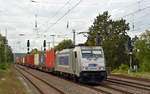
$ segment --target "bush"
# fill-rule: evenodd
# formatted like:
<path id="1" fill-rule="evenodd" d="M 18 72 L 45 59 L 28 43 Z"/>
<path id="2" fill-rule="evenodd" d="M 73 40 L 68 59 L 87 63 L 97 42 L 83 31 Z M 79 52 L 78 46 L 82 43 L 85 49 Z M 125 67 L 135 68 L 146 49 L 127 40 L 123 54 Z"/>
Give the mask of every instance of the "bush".
<path id="1" fill-rule="evenodd" d="M 136 72 L 136 70 L 134 69 L 132 69 L 131 72 Z"/>
<path id="2" fill-rule="evenodd" d="M 0 69 L 1 69 L 5 70 L 6 68 L 6 64 L 4 63 L 0 63 Z"/>
<path id="3" fill-rule="evenodd" d="M 119 71 L 122 72 L 128 72 L 129 66 L 125 64 L 121 64 L 120 68 L 119 66 Z"/>
<path id="4" fill-rule="evenodd" d="M 7 63 L 7 68 L 10 68 L 12 63 L 10 62 Z"/>
<path id="5" fill-rule="evenodd" d="M 119 71 L 119 69 L 115 69 L 111 72 L 114 73 L 118 73 Z"/>
<path id="6" fill-rule="evenodd" d="M 145 72 L 150 72 L 150 63 L 149 59 L 145 58 L 144 57 L 143 62 L 144 63 L 140 64 L 140 71 Z"/>
<path id="7" fill-rule="evenodd" d="M 121 64 L 119 67 L 119 69 L 115 69 L 111 72 L 114 73 L 127 73 L 129 68 L 129 66 L 125 64 Z"/>
<path id="8" fill-rule="evenodd" d="M 12 63 L 8 62 L 9 63 L 0 63 L 0 69 L 6 70 L 8 67 L 9 69 Z"/>

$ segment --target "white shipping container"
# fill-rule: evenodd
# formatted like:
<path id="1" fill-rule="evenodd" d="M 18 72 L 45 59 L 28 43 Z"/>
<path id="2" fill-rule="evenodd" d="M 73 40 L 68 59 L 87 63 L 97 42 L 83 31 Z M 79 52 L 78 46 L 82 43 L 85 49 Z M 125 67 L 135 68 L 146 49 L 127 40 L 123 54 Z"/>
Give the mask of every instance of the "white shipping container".
<path id="1" fill-rule="evenodd" d="M 37 65 L 38 67 L 39 63 L 39 54 L 35 54 L 34 57 L 35 61 L 34 59 L 34 65 Z"/>
<path id="2" fill-rule="evenodd" d="M 25 62 L 25 60 L 23 56 L 23 65 Z"/>

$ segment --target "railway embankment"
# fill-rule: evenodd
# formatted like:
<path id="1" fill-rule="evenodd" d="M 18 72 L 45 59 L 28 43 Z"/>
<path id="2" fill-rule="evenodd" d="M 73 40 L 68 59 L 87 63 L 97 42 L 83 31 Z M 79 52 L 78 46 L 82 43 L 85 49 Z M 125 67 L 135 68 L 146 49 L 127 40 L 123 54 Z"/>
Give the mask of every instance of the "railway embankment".
<path id="1" fill-rule="evenodd" d="M 0 63 L 0 94 L 31 94 L 30 92 L 19 78 L 14 69 L 12 68 L 11 63 L 3 64 L 5 63 Z"/>

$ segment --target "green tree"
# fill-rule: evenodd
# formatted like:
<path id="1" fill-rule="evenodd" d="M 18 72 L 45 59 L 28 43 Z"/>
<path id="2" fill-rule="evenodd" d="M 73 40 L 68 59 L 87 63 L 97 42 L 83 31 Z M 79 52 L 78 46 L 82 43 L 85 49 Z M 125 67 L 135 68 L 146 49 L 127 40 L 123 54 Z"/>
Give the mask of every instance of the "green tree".
<path id="1" fill-rule="evenodd" d="M 54 49 L 59 50 L 60 50 L 73 46 L 73 44 L 72 40 L 65 40 L 61 41 L 57 46 L 56 45 Z"/>
<path id="2" fill-rule="evenodd" d="M 4 53 L 5 49 L 5 45 L 7 42 L 6 38 L 0 34 L 0 62 L 4 62 L 5 60 L 5 51 Z M 7 53 L 7 60 L 8 62 L 13 61 L 13 55 L 11 47 L 8 45 L 6 45 Z"/>
<path id="3" fill-rule="evenodd" d="M 126 31 L 129 30 L 129 24 L 123 19 L 117 20 L 115 21 L 110 18 L 111 17 L 108 13 L 107 11 L 102 14 L 99 14 L 94 21 L 92 26 L 89 29 L 89 35 L 88 39 L 86 43 L 89 45 L 96 45 L 96 37 L 98 32 L 100 32 L 101 38 L 101 43 L 104 49 L 105 56 L 106 60 L 106 65 L 107 67 L 111 67 L 112 69 L 119 68 L 120 65 L 123 64 L 128 64 L 129 58 L 127 57 L 129 57 L 125 48 L 125 44 L 127 43 L 128 36 Z"/>
<path id="4" fill-rule="evenodd" d="M 150 72 L 150 31 L 148 30 L 147 30 L 143 33 L 142 32 L 140 39 L 138 41 L 137 40 L 135 44 L 136 48 L 137 50 L 138 48 L 137 52 L 135 52 L 136 59 L 138 59 L 139 63 L 140 70 L 146 72 Z"/>
<path id="5" fill-rule="evenodd" d="M 37 48 L 35 48 L 31 50 L 30 54 L 35 54 L 39 52 Z"/>

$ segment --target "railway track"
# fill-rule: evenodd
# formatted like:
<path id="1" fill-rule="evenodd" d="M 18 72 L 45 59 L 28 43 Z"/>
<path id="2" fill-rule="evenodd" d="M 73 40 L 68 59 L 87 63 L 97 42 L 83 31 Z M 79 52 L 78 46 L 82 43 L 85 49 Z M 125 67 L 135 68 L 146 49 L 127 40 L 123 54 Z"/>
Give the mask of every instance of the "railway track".
<path id="1" fill-rule="evenodd" d="M 149 91 L 150 91 L 150 85 L 147 85 L 139 83 L 138 83 L 127 81 L 117 79 L 109 78 L 105 81 L 109 82 L 123 85 L 132 87 L 144 90 Z"/>
<path id="2" fill-rule="evenodd" d="M 46 85 L 47 85 L 47 87 L 51 88 L 58 92 L 60 94 L 65 94 L 63 91 L 57 88 L 43 80 L 38 77 L 27 71 L 22 68 L 14 66 L 14 67 L 25 79 L 33 85 L 40 94 L 47 94 L 43 92 L 46 90 L 41 90 L 43 89 L 38 86 L 40 85 L 37 85 L 30 79 L 29 78 L 26 74 L 25 76 L 25 73 L 29 73 L 27 74 L 29 75 L 40 81 Z M 19 68 L 19 69 L 18 70 L 18 68 Z M 20 69 L 21 69 L 21 70 L 20 71 Z"/>
<path id="3" fill-rule="evenodd" d="M 110 85 L 103 84 L 102 87 L 108 88 L 115 91 L 120 92 L 122 94 L 134 94 L 128 91 L 124 90 L 123 90 L 109 86 Z"/>
<path id="4" fill-rule="evenodd" d="M 100 88 L 96 88 L 95 86 L 89 86 L 89 85 L 76 82 L 75 82 L 72 80 L 66 79 L 62 77 L 61 78 L 61 79 L 69 81 L 70 83 L 77 84 L 77 85 L 85 87 L 96 91 L 104 94 L 111 94 L 113 93 L 109 92 L 109 90 L 113 90 L 118 92 L 122 94 L 122 93 L 125 94 L 134 94 L 132 93 L 131 93 L 127 91 L 115 88 L 104 84 L 98 85 L 98 87 L 102 87 L 107 89 L 108 90 L 104 90 Z"/>
<path id="5" fill-rule="evenodd" d="M 106 94 L 111 94 L 113 93 L 109 92 L 109 90 L 113 90 L 119 92 L 121 94 L 135 94 L 135 93 L 124 90 L 118 88 L 112 87 L 106 84 L 102 84 L 98 87 L 103 87 L 107 89 L 108 90 L 105 90 L 98 88 L 94 86 L 90 86 L 75 82 L 71 80 L 67 79 L 64 80 L 66 80 L 72 83 L 79 84 L 77 85 L 83 86 L 96 91 L 99 92 Z M 123 84 L 118 82 L 110 81 L 110 78 L 109 80 L 105 80 L 112 83 L 117 83 L 127 86 L 131 86 L 135 88 L 142 89 L 150 91 L 150 89 L 149 89 L 142 87 L 135 86 L 127 84 Z M 149 87 L 149 85 L 146 85 L 137 83 L 137 85 L 140 85 Z M 134 84 L 134 82 L 130 82 L 133 84 Z M 122 82 L 126 82 L 128 81 L 124 81 Z M 117 81 L 114 79 L 113 79 L 113 80 Z M 65 78 L 61 78 L 63 79 Z"/>
<path id="6" fill-rule="evenodd" d="M 96 91 L 104 94 L 113 94 L 109 92 L 104 90 L 92 87 L 88 86 L 87 86 L 83 85 L 88 88 Z"/>
<path id="7" fill-rule="evenodd" d="M 62 77 L 60 78 L 67 81 L 69 81 L 71 83 L 84 87 L 91 89 L 100 93 L 107 94 L 113 94 L 109 92 L 108 91 L 96 88 L 92 86 L 89 86 L 84 84 L 78 83 L 68 79 L 66 79 Z M 32 75 L 33 76 L 34 76 L 36 75 L 29 72 L 23 68 L 19 66 L 18 65 L 19 68 Z M 47 75 L 49 75 L 48 73 Z M 106 87 L 105 86 L 105 88 L 106 88 Z M 108 87 L 107 86 L 107 88 L 108 88 Z"/>
<path id="8" fill-rule="evenodd" d="M 89 85 L 76 82 L 75 82 L 72 80 L 66 79 L 62 77 L 61 78 L 70 82 L 81 86 L 86 87 L 88 88 L 96 91 L 104 94 L 111 94 L 113 93 L 109 92 L 109 90 L 113 90 L 119 92 L 121 94 L 135 94 L 130 92 L 129 92 L 125 90 L 123 90 L 116 88 L 112 87 L 108 85 L 103 84 L 99 85 L 98 86 L 99 87 L 100 87 L 100 88 L 96 88 L 98 87 L 97 86 L 93 86 L 89 86 Z M 106 90 L 100 89 L 102 88 L 101 87 L 108 89 Z"/>
<path id="9" fill-rule="evenodd" d="M 111 79 L 106 80 L 106 82 L 109 82 L 106 84 L 104 83 L 103 85 L 103 83 L 97 86 L 92 86 L 85 84 L 75 82 L 72 80 L 66 79 L 63 77 L 60 78 L 64 80 L 65 80 L 71 83 L 84 87 L 89 88 L 91 90 L 97 91 L 97 92 L 105 94 L 112 94 L 114 92 L 119 92 L 116 94 L 134 94 L 132 91 L 132 93 L 123 89 L 124 90 L 108 85 L 111 83 L 121 84 L 122 85 L 127 86 L 127 85 L 127 82 L 126 85 L 124 81 L 123 85 L 121 81 L 120 83 L 119 80 Z M 37 76 L 35 75 L 39 73 L 32 74 L 34 73 L 30 72 L 24 68 L 19 66 L 16 66 L 20 68 L 19 69 L 21 68 L 22 70 L 35 77 Z M 135 87 L 135 86 L 131 85 L 128 85 L 129 86 L 133 86 L 131 87 L 140 88 L 137 86 Z M 49 75 L 51 75 L 46 73 L 44 74 L 40 74 L 42 75 L 46 75 L 44 76 Z M 41 80 L 45 82 L 44 79 L 42 78 Z M 66 94 L 63 92 L 61 92 L 61 94 Z M 145 90 L 150 90 L 148 88 Z M 139 89 L 145 88 L 143 87 Z M 48 85 L 49 83 L 46 82 Z M 133 83 L 134 83 L 133 81 L 132 85 Z M 42 92 L 41 94 L 43 94 Z M 104 88 L 106 89 L 103 89 Z"/>
<path id="10" fill-rule="evenodd" d="M 111 78 L 107 78 L 110 80 L 119 81 L 127 83 L 135 84 L 136 85 L 140 85 L 141 86 L 150 88 L 150 85 L 138 83 L 129 81 L 122 80 Z"/>
<path id="11" fill-rule="evenodd" d="M 120 74 L 111 74 L 107 75 L 110 77 L 114 77 L 126 79 L 139 81 L 150 83 L 150 79 L 140 78 L 128 76 Z"/>

